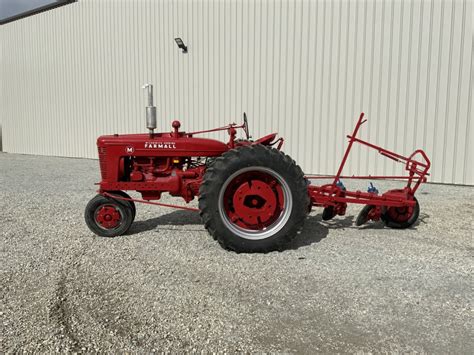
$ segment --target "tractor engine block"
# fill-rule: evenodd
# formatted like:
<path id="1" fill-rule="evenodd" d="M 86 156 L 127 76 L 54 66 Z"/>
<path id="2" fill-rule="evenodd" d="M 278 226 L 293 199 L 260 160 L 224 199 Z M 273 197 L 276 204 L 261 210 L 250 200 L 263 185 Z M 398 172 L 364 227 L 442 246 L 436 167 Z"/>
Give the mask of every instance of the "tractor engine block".
<path id="1" fill-rule="evenodd" d="M 146 157 L 123 157 L 121 160 L 119 176 L 120 181 L 139 183 L 151 183 L 158 188 L 153 191 L 141 191 L 143 198 L 148 200 L 160 198 L 163 191 L 169 192 L 173 196 L 182 196 L 187 203 L 192 200 L 195 196 L 199 194 L 199 186 L 205 171 L 205 159 L 200 158 L 182 157 Z"/>

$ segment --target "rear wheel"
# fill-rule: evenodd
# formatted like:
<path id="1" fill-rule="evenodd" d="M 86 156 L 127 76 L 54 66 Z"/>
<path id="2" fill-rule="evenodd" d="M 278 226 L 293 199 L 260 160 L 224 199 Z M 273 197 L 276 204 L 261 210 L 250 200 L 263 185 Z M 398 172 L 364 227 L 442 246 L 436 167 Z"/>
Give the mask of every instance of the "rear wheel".
<path id="1" fill-rule="evenodd" d="M 237 148 L 225 153 L 220 157 L 215 159 L 214 163 L 207 171 L 200 189 L 199 207 L 206 227 L 210 233 L 223 247 L 239 252 L 266 252 L 279 249 L 296 235 L 301 229 L 308 212 L 309 198 L 305 179 L 301 170 L 292 159 L 275 149 L 259 145 L 252 145 Z"/>
<path id="2" fill-rule="evenodd" d="M 100 236 L 107 237 L 112 237 L 124 234 L 130 227 L 133 221 L 133 214 L 130 205 L 124 201 L 116 200 L 112 198 L 105 197 L 101 195 L 97 195 L 87 204 L 85 211 L 85 221 L 91 231 Z"/>
<path id="3" fill-rule="evenodd" d="M 407 228 L 413 225 L 417 220 L 419 216 L 420 211 L 420 207 L 417 200 L 414 196 L 413 199 L 416 203 L 414 206 L 388 207 L 384 213 L 380 216 L 386 225 L 391 228 L 402 229 Z"/>

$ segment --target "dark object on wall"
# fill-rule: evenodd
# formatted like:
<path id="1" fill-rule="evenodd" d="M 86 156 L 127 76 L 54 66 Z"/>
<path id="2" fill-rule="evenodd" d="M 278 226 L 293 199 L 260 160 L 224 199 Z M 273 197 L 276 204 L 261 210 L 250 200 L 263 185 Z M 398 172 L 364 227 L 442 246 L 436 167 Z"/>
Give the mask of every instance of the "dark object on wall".
<path id="1" fill-rule="evenodd" d="M 187 53 L 188 52 L 187 47 L 184 43 L 182 39 L 178 37 L 179 38 L 175 38 L 175 40 L 179 48 L 183 50 L 182 51 L 183 53 Z"/>

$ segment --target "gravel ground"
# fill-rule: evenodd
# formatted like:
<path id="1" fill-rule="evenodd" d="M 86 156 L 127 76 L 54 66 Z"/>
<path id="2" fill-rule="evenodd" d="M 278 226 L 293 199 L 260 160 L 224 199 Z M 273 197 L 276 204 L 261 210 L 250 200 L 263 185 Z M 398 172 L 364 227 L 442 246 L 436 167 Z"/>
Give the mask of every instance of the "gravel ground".
<path id="1" fill-rule="evenodd" d="M 91 160 L 0 154 L 1 282 L 1 333 L 0 352 L 101 351 L 217 351 L 325 353 L 382 352 L 413 352 L 469 354 L 474 353 L 472 300 L 473 290 L 473 188 L 425 184 L 418 195 L 421 206 L 420 221 L 410 230 L 391 230 L 378 223 L 360 229 L 352 225 L 360 207 L 350 207 L 346 216 L 323 223 L 319 209 L 312 212 L 301 235 L 285 251 L 266 254 L 237 254 L 223 250 L 206 232 L 197 213 L 138 204 L 137 219 L 128 235 L 111 239 L 95 237 L 87 228 L 83 219 L 84 206 L 95 193 L 94 182 L 98 181 L 98 162 Z M 380 190 L 392 187 L 393 183 L 379 184 Z M 365 183 L 355 183 L 354 188 L 364 188 Z"/>

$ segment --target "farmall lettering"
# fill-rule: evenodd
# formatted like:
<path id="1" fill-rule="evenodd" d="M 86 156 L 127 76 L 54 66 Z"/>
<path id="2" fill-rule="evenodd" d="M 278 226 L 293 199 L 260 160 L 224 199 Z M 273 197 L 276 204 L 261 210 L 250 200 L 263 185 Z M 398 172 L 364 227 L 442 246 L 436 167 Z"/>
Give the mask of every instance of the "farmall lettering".
<path id="1" fill-rule="evenodd" d="M 176 143 L 174 142 L 145 142 L 144 147 L 148 149 L 176 149 Z"/>

